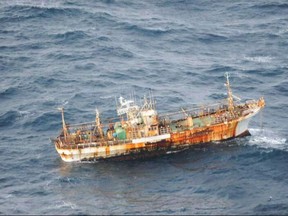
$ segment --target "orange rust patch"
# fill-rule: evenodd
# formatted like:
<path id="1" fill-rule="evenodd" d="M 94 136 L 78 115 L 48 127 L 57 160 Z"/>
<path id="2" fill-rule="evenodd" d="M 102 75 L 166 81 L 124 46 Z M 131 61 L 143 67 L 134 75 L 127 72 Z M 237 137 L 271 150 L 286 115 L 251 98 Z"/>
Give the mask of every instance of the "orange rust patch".
<path id="1" fill-rule="evenodd" d="M 106 152 L 106 156 L 110 155 L 110 146 L 106 146 L 105 150 Z"/>
<path id="2" fill-rule="evenodd" d="M 205 142 L 215 141 L 225 139 L 231 138 L 231 137 L 235 136 L 236 127 L 238 122 L 237 121 L 233 121 L 226 124 L 224 123 L 216 125 L 214 125 L 202 128 L 197 128 L 176 133 L 171 134 L 171 142 L 175 144 L 175 145 L 180 144 L 186 143 L 195 144 Z"/>
<path id="3" fill-rule="evenodd" d="M 64 153 L 63 154 L 62 152 L 61 157 L 67 160 L 72 158 L 71 155 L 68 155 Z"/>

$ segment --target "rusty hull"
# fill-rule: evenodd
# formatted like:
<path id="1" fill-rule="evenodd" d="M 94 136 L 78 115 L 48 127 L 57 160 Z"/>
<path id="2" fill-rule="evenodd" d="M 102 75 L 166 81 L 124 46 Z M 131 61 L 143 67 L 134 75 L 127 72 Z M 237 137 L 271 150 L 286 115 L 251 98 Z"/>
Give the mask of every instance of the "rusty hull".
<path id="1" fill-rule="evenodd" d="M 122 160 L 147 157 L 151 156 L 164 154 L 170 152 L 183 150 L 197 144 L 230 139 L 232 138 L 249 134 L 248 127 L 250 119 L 255 115 L 265 106 L 265 102 L 263 98 L 258 99 L 260 100 L 247 104 L 247 109 L 241 113 L 228 120 L 228 119 L 218 123 L 210 124 L 210 123 L 204 126 L 194 126 L 176 131 L 165 132 L 165 134 L 159 134 L 155 136 L 148 136 L 132 139 L 131 138 L 123 140 L 108 140 L 103 138 L 85 143 L 71 144 L 63 144 L 60 138 L 54 140 L 55 148 L 63 160 L 67 162 L 91 160 L 108 160 L 113 159 L 118 160 Z"/>
<path id="2" fill-rule="evenodd" d="M 55 145 L 57 151 L 63 160 L 67 162 L 76 161 L 97 160 L 113 159 L 118 160 L 122 160 L 147 157 L 151 156 L 164 154 L 170 151 L 178 151 L 186 149 L 196 144 L 202 143 L 206 143 L 214 141 L 226 140 L 231 138 L 249 134 L 246 127 L 241 133 L 237 134 L 237 127 L 239 123 L 247 120 L 249 121 L 251 116 L 247 116 L 246 118 L 241 117 L 241 118 L 232 121 L 209 126 L 176 132 L 170 134 L 170 138 L 155 142 L 132 143 L 132 141 L 127 141 L 127 143 L 98 146 L 88 145 L 83 148 L 78 147 L 76 148 L 59 148 Z"/>

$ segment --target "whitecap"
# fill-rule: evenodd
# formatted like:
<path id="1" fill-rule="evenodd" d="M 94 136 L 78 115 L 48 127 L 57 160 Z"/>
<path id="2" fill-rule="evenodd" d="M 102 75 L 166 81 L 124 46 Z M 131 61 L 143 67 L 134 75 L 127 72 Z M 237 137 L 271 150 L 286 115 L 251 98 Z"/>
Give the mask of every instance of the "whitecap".
<path id="1" fill-rule="evenodd" d="M 279 34 L 286 34 L 288 32 L 288 28 L 284 29 L 283 29 L 279 31 Z"/>
<path id="2" fill-rule="evenodd" d="M 100 99 L 107 99 L 112 98 L 112 96 L 100 96 Z"/>
<path id="3" fill-rule="evenodd" d="M 250 129 L 251 137 L 249 140 L 249 145 L 256 145 L 261 148 L 267 149 L 271 149 L 288 150 L 287 138 L 282 137 L 272 130 Z"/>
<path id="4" fill-rule="evenodd" d="M 58 8 L 60 5 L 60 3 L 54 0 L 43 0 L 39 1 L 27 0 L 15 0 L 13 1 L 8 0 L 4 1 L 5 5 L 10 5 L 15 6 L 13 5 L 26 6 L 42 8 Z"/>
<path id="5" fill-rule="evenodd" d="M 68 100 L 64 101 L 63 102 L 63 106 L 67 105 L 69 102 Z"/>
<path id="6" fill-rule="evenodd" d="M 245 56 L 244 58 L 245 60 L 259 63 L 267 63 L 271 62 L 273 58 L 270 56 L 258 56 L 250 57 L 252 56 L 248 57 L 250 56 Z"/>
<path id="7" fill-rule="evenodd" d="M 70 202 L 68 202 L 62 201 L 61 203 L 56 205 L 56 208 L 70 207 L 71 209 L 75 209 L 76 207 L 76 205 Z"/>
<path id="8" fill-rule="evenodd" d="M 21 110 L 23 111 L 19 110 L 17 111 L 18 115 L 17 119 L 19 120 L 22 119 L 27 119 L 31 118 L 31 117 L 36 115 L 36 113 L 34 110 L 33 112 L 29 111 Z"/>
<path id="9" fill-rule="evenodd" d="M 18 112 L 21 116 L 28 115 L 32 112 L 26 111 L 18 111 Z"/>

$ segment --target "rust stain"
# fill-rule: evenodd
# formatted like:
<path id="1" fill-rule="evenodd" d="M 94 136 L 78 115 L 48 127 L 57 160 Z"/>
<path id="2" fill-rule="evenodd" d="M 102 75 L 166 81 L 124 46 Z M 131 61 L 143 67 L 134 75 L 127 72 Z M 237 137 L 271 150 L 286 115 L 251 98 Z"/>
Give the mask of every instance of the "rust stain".
<path id="1" fill-rule="evenodd" d="M 106 146 L 105 153 L 106 151 L 106 156 L 109 156 L 110 154 L 110 146 Z"/>

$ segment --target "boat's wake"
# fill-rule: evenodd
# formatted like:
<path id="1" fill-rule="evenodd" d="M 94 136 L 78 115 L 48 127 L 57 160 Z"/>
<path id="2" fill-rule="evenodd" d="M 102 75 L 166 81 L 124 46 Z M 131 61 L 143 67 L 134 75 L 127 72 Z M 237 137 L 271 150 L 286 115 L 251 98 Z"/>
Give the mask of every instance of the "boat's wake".
<path id="1" fill-rule="evenodd" d="M 276 149 L 288 151 L 288 146 L 287 139 L 283 137 L 275 132 L 271 130 L 253 129 L 249 129 L 250 132 L 252 136 L 250 138 L 248 144 L 251 145 L 256 145 L 262 148 L 269 149 Z"/>

